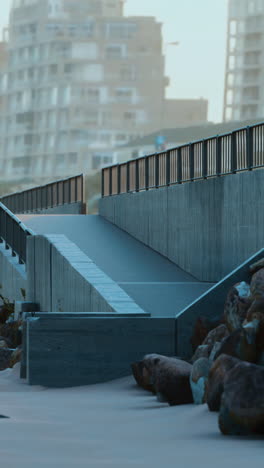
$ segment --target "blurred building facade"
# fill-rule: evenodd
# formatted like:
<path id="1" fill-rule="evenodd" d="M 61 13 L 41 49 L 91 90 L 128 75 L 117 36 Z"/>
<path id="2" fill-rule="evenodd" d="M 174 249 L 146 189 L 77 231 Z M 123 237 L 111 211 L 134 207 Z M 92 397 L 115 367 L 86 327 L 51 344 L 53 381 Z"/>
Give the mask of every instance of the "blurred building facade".
<path id="1" fill-rule="evenodd" d="M 263 58 L 264 40 L 264 0 L 229 0 L 228 26 L 227 49 L 224 106 L 224 121 L 233 120 L 241 120 L 255 118 L 263 119 L 264 115 L 264 62 Z"/>
<path id="2" fill-rule="evenodd" d="M 168 119 L 175 115 L 177 122 L 182 119 L 184 124 L 207 121 L 207 100 L 192 101 L 193 111 L 182 101 L 169 101 L 165 99 L 165 91 L 170 81 L 165 77 L 161 25 L 152 17 L 124 17 L 122 0 L 14 0 L 10 14 L 7 65 L 0 70 L 0 96 L 2 108 L 0 119 L 0 177 L 10 180 L 67 176 L 80 171 L 91 172 L 113 161 L 113 148 L 168 125 Z"/>

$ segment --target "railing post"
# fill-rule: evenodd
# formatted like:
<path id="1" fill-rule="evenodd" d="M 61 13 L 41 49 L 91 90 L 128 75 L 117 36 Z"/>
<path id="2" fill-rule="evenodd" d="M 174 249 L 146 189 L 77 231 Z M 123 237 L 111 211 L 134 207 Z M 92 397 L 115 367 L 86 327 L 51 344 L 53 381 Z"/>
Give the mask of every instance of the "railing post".
<path id="1" fill-rule="evenodd" d="M 221 176 L 222 164 L 222 141 L 221 139 L 217 134 L 216 139 L 216 174 L 218 177 Z"/>
<path id="2" fill-rule="evenodd" d="M 202 175 L 203 179 L 207 179 L 208 173 L 208 142 L 207 140 L 203 140 L 202 151 Z"/>
<path id="3" fill-rule="evenodd" d="M 235 131 L 231 133 L 231 172 L 235 174 L 237 171 L 237 141 L 236 137 L 237 135 Z"/>
<path id="4" fill-rule="evenodd" d="M 177 183 L 180 184 L 182 183 L 182 152 L 180 147 L 177 151 Z"/>
<path id="5" fill-rule="evenodd" d="M 105 194 L 104 178 L 104 169 L 102 169 L 101 174 L 101 195 L 103 199 Z"/>
<path id="6" fill-rule="evenodd" d="M 148 191 L 149 189 L 149 157 L 147 156 L 145 156 L 145 190 Z"/>
<path id="7" fill-rule="evenodd" d="M 130 191 L 130 164 L 128 161 L 126 165 L 127 170 L 126 179 L 126 190 L 128 194 Z"/>
<path id="8" fill-rule="evenodd" d="M 135 191 L 138 192 L 139 192 L 139 161 L 140 160 L 136 159 L 135 164 Z"/>
<path id="9" fill-rule="evenodd" d="M 247 169 L 251 171 L 253 167 L 253 128 L 248 126 L 246 132 L 247 151 Z"/>
<path id="10" fill-rule="evenodd" d="M 194 144 L 190 143 L 189 146 L 189 156 L 190 172 L 190 180 L 193 181 L 194 181 Z"/>
<path id="11" fill-rule="evenodd" d="M 169 150 L 168 150 L 166 154 L 166 185 L 169 186 L 171 181 L 171 154 Z"/>
<path id="12" fill-rule="evenodd" d="M 117 193 L 120 194 L 121 192 L 121 168 L 120 164 L 118 164 L 117 171 Z"/>
<path id="13" fill-rule="evenodd" d="M 112 165 L 109 169 L 109 194 L 111 197 L 112 193 Z"/>
<path id="14" fill-rule="evenodd" d="M 156 153 L 155 158 L 155 187 L 158 188 L 159 188 L 159 153 Z"/>

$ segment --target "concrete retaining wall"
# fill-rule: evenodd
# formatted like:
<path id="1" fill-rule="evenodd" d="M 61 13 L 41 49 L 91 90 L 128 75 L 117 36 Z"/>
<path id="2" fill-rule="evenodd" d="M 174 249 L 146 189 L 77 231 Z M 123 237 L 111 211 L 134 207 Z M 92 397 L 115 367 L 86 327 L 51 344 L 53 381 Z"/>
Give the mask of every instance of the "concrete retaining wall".
<path id="1" fill-rule="evenodd" d="M 65 204 L 56 206 L 54 207 L 35 211 L 29 213 L 36 214 L 60 214 L 65 215 L 70 214 L 68 215 L 81 214 L 86 214 L 86 204 L 85 204 L 81 202 L 77 202 L 75 203 Z"/>
<path id="2" fill-rule="evenodd" d="M 79 316 L 76 318 L 59 317 L 51 319 L 50 317 L 27 318 L 27 380 L 30 385 L 43 385 L 49 387 L 63 387 L 93 384 L 111 380 L 131 374 L 130 363 L 140 359 L 147 353 L 156 352 L 167 355 L 175 355 L 175 319 L 127 318 L 121 317 L 83 318 Z"/>
<path id="3" fill-rule="evenodd" d="M 182 311 L 176 318 L 176 331 L 177 354 L 182 357 L 189 358 L 192 356 L 193 352 L 190 340 L 192 336 L 196 322 L 199 317 L 203 317 L 212 320 L 219 320 L 223 315 L 225 302 L 228 293 L 232 286 L 239 282 L 244 281 L 250 283 L 251 276 L 249 272 L 249 266 L 261 259 L 264 258 L 264 249 L 261 250 L 241 265 L 208 291 Z"/>
<path id="4" fill-rule="evenodd" d="M 39 304 L 40 311 L 49 312 L 81 312 L 109 312 L 137 314 L 146 314 L 143 310 L 112 280 L 97 267 L 90 258 L 85 255 L 77 246 L 63 235 L 39 235 L 27 238 L 27 272 L 29 288 L 28 300 L 35 303 Z"/>
<path id="5" fill-rule="evenodd" d="M 108 220 L 166 257 L 197 278 L 202 281 L 216 282 L 220 280 L 249 257 L 262 248 L 264 243 L 264 172 L 262 169 L 218 178 L 213 178 L 206 181 L 200 181 L 137 193 L 119 195 L 100 199 L 99 213 Z"/>
<path id="6" fill-rule="evenodd" d="M 5 247 L 5 243 L 0 243 L 0 293 L 5 297 L 11 302 L 23 300 L 23 296 L 21 292 L 21 288 L 25 290 L 27 295 L 27 277 L 24 265 L 19 264 L 17 257 L 13 257 L 10 249 L 6 250 Z"/>

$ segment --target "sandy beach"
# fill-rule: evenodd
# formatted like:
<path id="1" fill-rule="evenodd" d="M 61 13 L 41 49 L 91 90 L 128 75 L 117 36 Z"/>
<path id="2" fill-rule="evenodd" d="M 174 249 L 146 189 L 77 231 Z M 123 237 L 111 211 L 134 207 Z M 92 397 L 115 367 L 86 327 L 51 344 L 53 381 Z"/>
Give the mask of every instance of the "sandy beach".
<path id="1" fill-rule="evenodd" d="M 256 468 L 263 468 L 264 452 L 264 440 L 260 438 L 225 437 L 220 434 L 217 424 L 217 414 L 209 413 L 206 405 L 199 406 L 189 405 L 174 407 L 158 403 L 154 397 L 136 386 L 132 377 L 124 378 L 110 383 L 70 389 L 47 389 L 40 387 L 31 387 L 19 379 L 19 363 L 13 368 L 0 373 L 0 391 L 1 403 L 0 414 L 7 416 L 11 419 L 0 419 L 1 431 L 1 465 L 10 468 L 101 467 L 125 468 L 133 467 L 156 468 L 177 467 L 181 468 L 208 467 L 248 468 L 249 463 Z"/>

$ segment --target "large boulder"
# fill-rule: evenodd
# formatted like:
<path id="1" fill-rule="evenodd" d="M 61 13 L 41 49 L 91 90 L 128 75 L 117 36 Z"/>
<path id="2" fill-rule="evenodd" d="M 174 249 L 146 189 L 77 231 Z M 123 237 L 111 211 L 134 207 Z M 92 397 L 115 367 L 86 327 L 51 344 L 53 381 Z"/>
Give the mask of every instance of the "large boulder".
<path id="1" fill-rule="evenodd" d="M 22 344 L 22 329 L 21 331 L 22 322 L 20 321 L 11 321 L 0 325 L 0 334 L 5 340 L 8 339 L 8 343 L 12 344 L 12 348 L 16 348 Z"/>
<path id="2" fill-rule="evenodd" d="M 15 364 L 21 361 L 22 355 L 22 348 L 20 347 L 18 348 L 12 352 L 12 354 L 10 358 L 10 362 L 9 365 L 11 368 L 14 367 Z"/>
<path id="3" fill-rule="evenodd" d="M 224 308 L 224 315 L 225 323 L 230 333 L 231 333 L 240 328 L 245 318 L 252 301 L 251 297 L 250 286 L 245 282 L 241 282 L 233 286 L 228 293 Z"/>
<path id="4" fill-rule="evenodd" d="M 264 268 L 262 268 L 254 273 L 251 280 L 250 287 L 251 295 L 255 298 L 264 296 Z"/>
<path id="5" fill-rule="evenodd" d="M 217 327 L 223 321 L 221 320 L 210 320 L 209 318 L 205 317 L 199 317 L 196 322 L 194 327 L 192 336 L 190 340 L 193 350 L 193 352 L 195 352 L 198 346 L 202 345 L 204 341 L 208 335 L 209 332 Z"/>
<path id="6" fill-rule="evenodd" d="M 144 364 L 150 375 L 159 401 L 167 402 L 171 405 L 177 405 L 191 403 L 193 402 L 193 398 L 190 383 L 190 376 L 192 368 L 192 365 L 180 359 L 168 357 L 156 354 L 145 355 L 143 360 Z"/>
<path id="7" fill-rule="evenodd" d="M 10 367 L 11 367 L 10 364 L 11 357 L 13 353 L 14 350 L 13 349 L 5 348 L 0 348 L 0 371 L 2 371 Z"/>
<path id="8" fill-rule="evenodd" d="M 144 365 L 144 361 L 138 361 L 131 364 L 131 368 L 133 373 L 133 375 L 138 385 L 142 388 L 146 390 L 154 393 L 155 392 L 153 384 L 151 382 L 151 377 L 148 371 Z"/>
<path id="9" fill-rule="evenodd" d="M 257 354 L 257 361 L 262 359 L 261 356 L 264 352 L 264 297 L 260 297 L 255 299 L 248 311 L 247 316 L 244 322 L 243 327 L 246 331 L 251 332 L 252 339 L 254 339 L 256 344 Z M 249 338 L 250 340 L 250 335 Z"/>
<path id="10" fill-rule="evenodd" d="M 197 348 L 191 360 L 192 363 L 201 358 L 209 358 L 213 360 L 213 356 L 216 352 L 215 350 L 211 358 L 210 356 L 217 342 L 218 343 L 221 343 L 223 339 L 229 335 L 229 332 L 226 326 L 227 325 L 221 324 L 209 332 L 208 334 L 201 345 Z"/>
<path id="11" fill-rule="evenodd" d="M 190 383 L 192 391 L 194 403 L 197 404 L 201 404 L 205 403 L 205 397 L 206 385 L 211 365 L 211 362 L 206 358 L 199 358 L 193 365 L 190 377 Z"/>
<path id="12" fill-rule="evenodd" d="M 256 333 L 256 329 L 250 326 L 246 327 L 243 326 L 232 333 L 222 341 L 221 345 L 215 356 L 215 360 L 222 354 L 226 354 L 237 358 L 241 360 L 250 362 L 255 363 L 257 360 Z"/>
<path id="13" fill-rule="evenodd" d="M 264 268 L 264 258 L 263 258 L 251 265 L 250 266 L 249 270 L 250 270 L 251 275 L 255 274 L 258 271 L 263 268 Z"/>
<path id="14" fill-rule="evenodd" d="M 208 377 L 206 385 L 205 397 L 208 407 L 210 411 L 219 411 L 220 407 L 221 398 L 224 388 L 223 386 L 224 380 L 227 374 L 239 361 L 238 359 L 228 355 L 223 354 L 218 357 L 211 367 Z"/>
<path id="15" fill-rule="evenodd" d="M 244 362 L 239 362 L 228 372 L 224 380 L 224 390 L 221 401 L 221 406 L 219 416 L 219 428 L 224 435 L 237 435 L 260 434 L 264 434 L 264 368 L 256 365 Z"/>
<path id="16" fill-rule="evenodd" d="M 211 350 L 211 348 L 209 345 L 205 345 L 201 344 L 203 345 L 198 346 L 193 356 L 192 355 L 191 362 L 193 363 L 202 358 L 209 358 Z"/>

